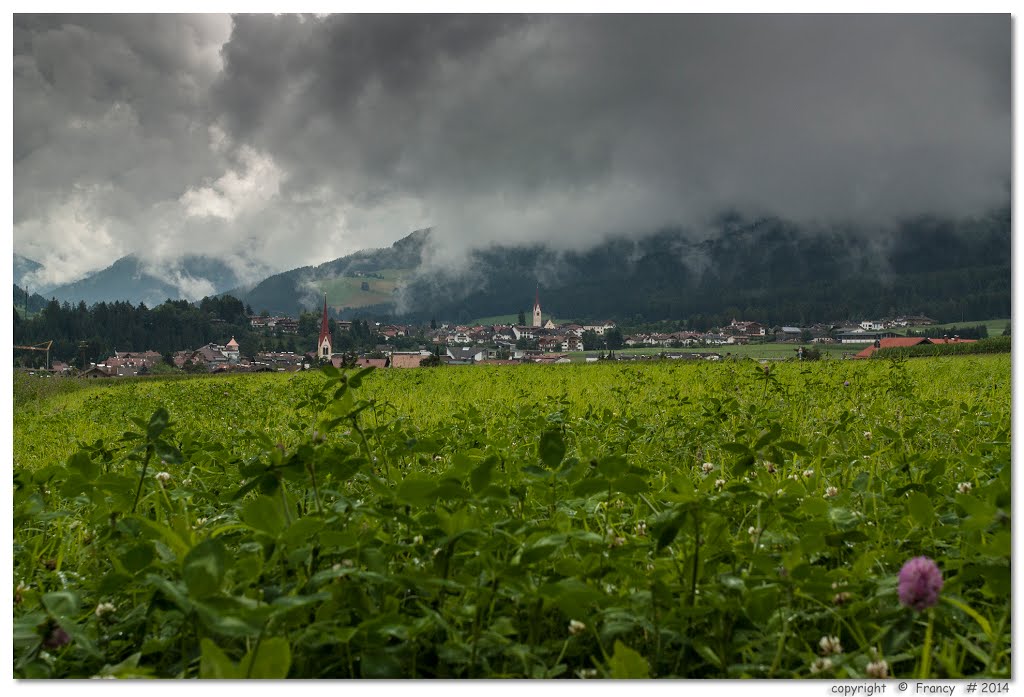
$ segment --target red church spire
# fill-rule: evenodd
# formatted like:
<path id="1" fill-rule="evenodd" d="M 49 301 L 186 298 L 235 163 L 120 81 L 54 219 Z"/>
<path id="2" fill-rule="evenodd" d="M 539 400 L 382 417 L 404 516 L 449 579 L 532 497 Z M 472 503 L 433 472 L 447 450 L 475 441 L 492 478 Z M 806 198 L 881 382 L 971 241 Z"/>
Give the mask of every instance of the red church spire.
<path id="1" fill-rule="evenodd" d="M 325 338 L 330 342 L 330 333 L 328 321 L 327 302 L 327 296 L 325 292 L 324 300 L 324 304 L 321 325 L 317 346 L 322 348 Z"/>

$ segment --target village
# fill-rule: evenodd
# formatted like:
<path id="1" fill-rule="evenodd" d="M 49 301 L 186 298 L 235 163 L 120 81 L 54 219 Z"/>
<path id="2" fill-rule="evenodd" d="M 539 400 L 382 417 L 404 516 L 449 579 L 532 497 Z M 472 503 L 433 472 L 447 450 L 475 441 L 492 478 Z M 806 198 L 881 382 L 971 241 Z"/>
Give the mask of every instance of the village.
<path id="1" fill-rule="evenodd" d="M 472 326 L 441 323 L 429 329 L 409 325 L 373 323 L 374 332 L 384 341 L 372 349 L 358 352 L 335 351 L 335 332 L 350 331 L 352 321 L 329 321 L 327 299 L 325 295 L 316 347 L 309 351 L 261 351 L 245 357 L 233 335 L 224 344 L 210 343 L 197 348 L 177 351 L 168 357 L 156 351 L 114 351 L 111 356 L 76 373 L 83 378 L 100 378 L 146 376 L 171 362 L 176 370 L 195 373 L 251 372 L 296 372 L 329 363 L 337 367 L 413 368 L 444 365 L 566 364 L 585 351 L 582 361 L 672 359 L 717 361 L 729 355 L 727 348 L 765 342 L 794 344 L 794 358 L 803 359 L 806 344 L 852 344 L 848 358 L 866 358 L 877 348 L 966 340 L 898 336 L 894 330 L 933 324 L 931 318 L 910 316 L 845 325 L 815 324 L 807 327 L 771 326 L 755 321 L 733 319 L 730 324 L 707 331 L 644 332 L 624 335 L 612 320 L 588 323 L 558 323 L 543 314 L 538 289 L 529 322 Z M 252 330 L 279 335 L 298 334 L 298 319 L 265 314 L 248 317 Z M 51 373 L 67 375 L 75 372 L 70 364 L 54 360 Z M 413 350 L 407 346 L 409 336 L 423 340 Z M 626 352 L 622 349 L 664 349 L 652 352 Z"/>

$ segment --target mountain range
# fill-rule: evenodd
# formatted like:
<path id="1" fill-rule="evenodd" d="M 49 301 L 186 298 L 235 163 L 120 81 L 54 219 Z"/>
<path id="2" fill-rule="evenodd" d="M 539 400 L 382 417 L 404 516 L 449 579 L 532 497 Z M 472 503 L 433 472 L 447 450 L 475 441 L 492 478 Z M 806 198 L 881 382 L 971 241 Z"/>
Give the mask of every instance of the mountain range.
<path id="1" fill-rule="evenodd" d="M 419 230 L 383 249 L 366 250 L 321 264 L 274 274 L 253 285 L 241 286 L 223 262 L 195 257 L 181 263 L 182 273 L 194 280 L 205 280 L 211 292 L 231 294 L 258 311 L 295 316 L 303 310 L 318 311 L 325 293 L 334 316 L 361 317 L 425 322 L 433 319 L 463 323 L 481 317 L 529 311 L 539 288 L 544 313 L 562 319 L 610 319 L 637 322 L 684 318 L 696 327 L 747 317 L 775 324 L 800 324 L 837 319 L 925 314 L 941 321 L 1010 316 L 1010 209 L 1006 208 L 976 219 L 953 221 L 921 217 L 883 231 L 841 227 L 812 231 L 776 218 L 749 220 L 733 214 L 720 217 L 709 234 L 699 237 L 686 230 L 668 227 L 648 236 L 612 238 L 585 251 L 558 251 L 542 245 L 524 246 L 497 245 L 468 251 L 466 264 L 447 267 L 428 262 L 432 232 Z M 73 302 L 124 299 L 151 304 L 178 297 L 181 289 L 150 275 L 136 257 L 125 257 L 100 273 L 47 294 Z"/>
<path id="2" fill-rule="evenodd" d="M 26 284 L 26 279 L 31 277 L 31 275 L 43 268 L 42 264 L 36 261 L 15 253 L 13 256 L 13 280 L 14 284 L 24 287 Z M 47 290 L 45 287 L 40 290 Z"/>
<path id="3" fill-rule="evenodd" d="M 136 255 L 128 255 L 118 259 L 108 267 L 74 282 L 37 290 L 41 295 L 74 304 L 83 301 L 88 305 L 100 302 L 128 301 L 134 304 L 143 303 L 152 307 L 169 299 L 174 300 L 180 299 L 197 300 L 205 296 L 217 295 L 239 284 L 239 279 L 231 267 L 220 260 L 198 255 L 188 255 L 173 263 L 162 265 L 159 272 Z M 24 286 L 24 274 L 18 279 L 19 258 L 22 268 L 34 270 L 40 266 L 37 262 L 15 255 L 15 284 Z"/>

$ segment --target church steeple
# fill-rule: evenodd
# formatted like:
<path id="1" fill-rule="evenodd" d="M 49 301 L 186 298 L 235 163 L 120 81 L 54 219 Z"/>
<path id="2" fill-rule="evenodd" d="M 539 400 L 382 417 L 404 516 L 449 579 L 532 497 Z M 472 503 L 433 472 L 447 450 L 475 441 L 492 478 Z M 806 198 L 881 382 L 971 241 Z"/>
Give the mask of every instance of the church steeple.
<path id="1" fill-rule="evenodd" d="M 533 310 L 532 327 L 540 327 L 542 324 L 542 313 L 539 298 L 539 285 L 538 283 Z"/>
<path id="2" fill-rule="evenodd" d="M 327 296 L 325 292 L 324 297 L 324 302 L 321 325 L 318 341 L 317 348 L 318 357 L 322 360 L 330 360 L 332 353 L 332 342 L 328 319 L 327 306 Z"/>

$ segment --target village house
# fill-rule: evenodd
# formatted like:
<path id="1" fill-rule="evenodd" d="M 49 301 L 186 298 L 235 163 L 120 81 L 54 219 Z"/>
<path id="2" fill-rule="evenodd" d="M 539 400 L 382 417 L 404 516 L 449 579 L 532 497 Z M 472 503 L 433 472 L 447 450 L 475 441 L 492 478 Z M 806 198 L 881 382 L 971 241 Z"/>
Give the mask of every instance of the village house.
<path id="1" fill-rule="evenodd" d="M 375 368 L 386 368 L 390 366 L 390 358 L 358 358 L 355 365 L 359 368 L 366 368 L 370 367 Z"/>
<path id="2" fill-rule="evenodd" d="M 251 328 L 256 329 L 263 329 L 286 334 L 298 334 L 298 320 L 284 316 L 251 316 L 249 319 Z"/>
<path id="3" fill-rule="evenodd" d="M 734 336 L 759 337 L 765 336 L 766 332 L 764 325 L 754 321 L 738 321 L 734 318 L 730 324 L 723 329 L 723 333 Z"/>
<path id="4" fill-rule="evenodd" d="M 276 372 L 294 372 L 302 369 L 304 361 L 303 356 L 294 352 L 260 352 L 255 355 L 252 362 L 253 366 L 257 368 L 270 370 Z"/>
<path id="5" fill-rule="evenodd" d="M 838 331 L 833 334 L 833 338 L 840 343 L 844 344 L 853 343 L 870 343 L 878 339 L 888 339 L 898 337 L 895 333 L 890 331 L 884 332 L 867 332 L 859 328 L 851 330 Z"/>
<path id="6" fill-rule="evenodd" d="M 802 331 L 799 327 L 787 326 L 782 326 L 776 333 L 776 341 L 799 341 L 802 335 Z"/>
<path id="7" fill-rule="evenodd" d="M 471 347 L 448 347 L 446 354 L 447 362 L 454 364 L 471 364 L 486 359 L 488 353 L 486 347 L 480 346 L 475 346 Z"/>
<path id="8" fill-rule="evenodd" d="M 87 379 L 106 378 L 112 377 L 108 372 L 103 365 L 92 364 L 90 368 L 80 373 L 79 377 Z"/>
<path id="9" fill-rule="evenodd" d="M 194 350 L 187 350 L 175 352 L 172 357 L 175 367 L 182 368 L 189 364 L 205 366 L 210 372 L 222 365 L 237 365 L 239 361 L 239 347 L 233 336 L 226 346 L 210 343 Z"/>
<path id="10" fill-rule="evenodd" d="M 561 350 L 564 352 L 578 352 L 583 350 L 582 340 L 578 336 L 572 335 L 566 335 L 562 337 Z"/>
<path id="11" fill-rule="evenodd" d="M 530 357 L 530 361 L 541 364 L 556 364 L 571 363 L 571 361 L 567 355 L 563 354 L 546 354 L 542 355 L 534 355 Z"/>
<path id="12" fill-rule="evenodd" d="M 424 351 L 417 352 L 393 352 L 390 358 L 391 362 L 389 367 L 396 368 L 415 368 L 420 367 L 420 362 L 424 359 L 434 354 Z"/>

